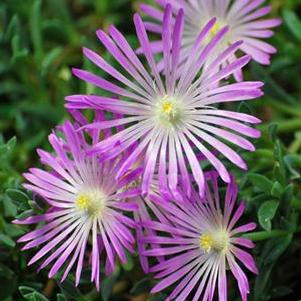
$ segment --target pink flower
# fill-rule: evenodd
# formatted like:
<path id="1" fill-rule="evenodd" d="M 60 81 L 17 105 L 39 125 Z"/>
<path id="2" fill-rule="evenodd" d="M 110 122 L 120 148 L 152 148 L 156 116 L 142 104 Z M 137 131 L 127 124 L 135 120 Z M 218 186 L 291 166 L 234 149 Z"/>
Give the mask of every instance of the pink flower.
<path id="1" fill-rule="evenodd" d="M 23 176 L 30 182 L 23 186 L 41 196 L 49 207 L 47 213 L 37 216 L 33 216 L 14 222 L 20 224 L 34 224 L 43 223 L 43 225 L 21 237 L 18 242 L 26 243 L 23 250 L 39 247 L 36 255 L 30 260 L 29 265 L 43 259 L 40 269 L 52 264 L 48 277 L 53 277 L 66 264 L 65 270 L 62 277 L 62 281 L 66 278 L 72 267 L 76 266 L 76 286 L 79 282 L 85 258 L 90 252 L 91 279 L 99 290 L 99 283 L 101 256 L 105 254 L 104 260 L 105 270 L 107 274 L 114 270 L 117 256 L 123 264 L 127 261 L 125 250 L 132 252 L 135 240 L 130 228 L 136 228 L 136 223 L 122 212 L 127 211 L 135 211 L 138 205 L 127 200 L 140 195 L 140 188 L 125 189 L 140 174 L 136 170 L 128 174 L 119 181 L 115 180 L 119 164 L 122 164 L 123 156 L 101 163 L 96 156 L 86 157 L 86 151 L 90 146 L 86 141 L 83 133 L 77 130 L 69 121 L 59 128 L 64 139 L 54 133 L 49 136 L 49 140 L 55 152 L 55 156 L 43 150 L 37 150 L 42 163 L 51 169 L 51 171 L 33 168 Z M 93 129 L 90 133 L 90 139 L 95 142 L 99 140 L 100 131 Z M 74 112 L 74 117 L 86 124 L 84 117 L 79 113 Z M 100 113 L 94 122 L 99 122 L 104 120 Z M 92 247 L 89 253 L 89 239 L 91 240 Z"/>
<path id="2" fill-rule="evenodd" d="M 94 123 L 86 128 L 107 129 L 124 125 L 125 129 L 98 143 L 89 150 L 89 154 L 101 154 L 103 158 L 113 158 L 136 143 L 136 147 L 120 167 L 117 177 L 121 177 L 142 157 L 143 165 L 142 191 L 144 195 L 149 192 L 154 174 L 158 173 L 160 192 L 170 190 L 175 192 L 179 183 L 183 184 L 188 195 L 190 194 L 190 180 L 188 175 L 190 167 L 196 182 L 200 189 L 200 194 L 204 193 L 205 179 L 198 157 L 200 153 L 212 164 L 226 183 L 230 181 L 229 173 L 217 154 L 221 154 L 238 167 L 246 169 L 246 164 L 239 154 L 231 148 L 235 145 L 249 151 L 255 150 L 254 145 L 246 138 L 258 138 L 261 132 L 248 125 L 259 123 L 260 120 L 252 116 L 218 108 L 218 104 L 254 99 L 263 95 L 261 82 L 244 82 L 219 86 L 218 83 L 246 65 L 250 59 L 248 55 L 234 60 L 224 68 L 217 68 L 234 55 L 241 45 L 241 42 L 236 42 L 224 50 L 219 56 L 215 56 L 215 50 L 227 34 L 228 27 L 220 29 L 214 38 L 203 46 L 215 25 L 214 18 L 205 25 L 188 50 L 189 58 L 185 64 L 181 64 L 184 17 L 183 10 L 180 9 L 173 23 L 171 6 L 167 5 L 164 14 L 162 40 L 164 59 L 164 72 L 160 75 L 141 16 L 135 15 L 134 19 L 137 35 L 148 66 L 144 66 L 121 33 L 113 26 L 109 26 L 109 35 L 101 30 L 96 31 L 98 38 L 108 51 L 121 66 L 118 70 L 112 66 L 102 57 L 91 50 L 84 48 L 85 56 L 111 77 L 106 79 L 85 70 L 74 69 L 73 73 L 81 79 L 100 88 L 114 96 L 76 95 L 66 97 L 66 108 L 103 110 L 126 115 L 126 116 L 99 123 Z M 177 175 L 181 176 L 181 183 Z"/>
<path id="3" fill-rule="evenodd" d="M 238 189 L 232 177 L 226 191 L 225 200 L 220 200 L 220 190 L 217 183 L 218 175 L 210 171 L 207 175 L 207 184 L 204 198 L 200 199 L 199 194 L 193 190 L 191 197 L 182 202 L 168 201 L 157 195 L 150 195 L 150 198 L 159 210 L 153 211 L 154 215 L 158 220 L 150 220 L 143 223 L 144 227 L 152 231 L 157 231 L 155 235 L 146 235 L 141 240 L 140 244 L 149 244 L 149 248 L 141 254 L 145 256 L 166 257 L 163 261 L 150 268 L 150 271 L 156 273 L 155 278 L 159 279 L 159 283 L 152 289 L 152 293 L 156 293 L 172 286 L 172 292 L 166 300 L 186 301 L 190 296 L 192 301 L 203 300 L 212 301 L 216 290 L 218 290 L 219 301 L 227 301 L 227 270 L 233 274 L 238 284 L 242 300 L 246 301 L 249 290 L 249 285 L 247 277 L 241 268 L 239 263 L 252 272 L 258 274 L 254 260 L 250 254 L 243 250 L 243 248 L 254 248 L 253 242 L 240 236 L 245 232 L 253 230 L 256 226 L 253 222 L 239 227 L 237 224 L 245 209 L 244 203 L 240 203 L 238 208 L 234 211 Z M 162 217 L 166 218 L 168 222 L 161 223 Z"/>
<path id="4" fill-rule="evenodd" d="M 217 54 L 224 50 L 227 46 L 237 41 L 243 41 L 239 48 L 243 52 L 252 56 L 254 60 L 261 64 L 267 65 L 270 64 L 270 55 L 276 52 L 275 48 L 262 40 L 272 36 L 274 31 L 270 30 L 282 23 L 280 19 L 261 19 L 271 11 L 271 6 L 260 7 L 265 0 L 186 0 L 155 0 L 163 9 L 167 4 L 171 4 L 173 8 L 173 13 L 175 16 L 180 9 L 184 10 L 185 19 L 183 39 L 181 46 L 182 50 L 180 60 L 181 62 L 185 62 L 190 54 L 190 48 L 194 43 L 205 24 L 214 17 L 218 20 L 211 29 L 210 34 L 212 38 L 223 26 L 229 26 L 229 30 L 221 43 L 216 49 Z M 145 26 L 149 31 L 161 34 L 164 30 L 163 17 L 163 13 L 161 10 L 146 4 L 141 4 L 141 10 L 155 21 L 145 22 Z M 154 53 L 163 52 L 163 44 L 161 40 L 152 42 L 151 46 Z M 242 73 L 238 69 L 235 73 L 237 80 L 242 80 Z M 228 64 L 236 59 L 233 53 L 228 59 Z"/>

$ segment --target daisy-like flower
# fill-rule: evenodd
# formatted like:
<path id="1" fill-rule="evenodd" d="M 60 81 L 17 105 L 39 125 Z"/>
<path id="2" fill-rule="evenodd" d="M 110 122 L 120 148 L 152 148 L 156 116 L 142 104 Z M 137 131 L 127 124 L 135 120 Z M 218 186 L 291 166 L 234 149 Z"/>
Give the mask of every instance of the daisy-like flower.
<path id="1" fill-rule="evenodd" d="M 271 11 L 271 6 L 261 6 L 265 0 L 168 0 L 155 0 L 163 9 L 169 2 L 173 7 L 174 15 L 182 8 L 185 14 L 184 35 L 181 46 L 182 50 L 180 61 L 184 62 L 190 55 L 190 48 L 194 43 L 203 27 L 211 18 L 216 17 L 217 21 L 210 31 L 210 35 L 213 36 L 224 26 L 229 26 L 229 30 L 217 49 L 217 54 L 230 44 L 242 39 L 245 42 L 238 48 L 243 52 L 252 56 L 254 60 L 261 64 L 266 65 L 270 64 L 270 56 L 276 52 L 276 48 L 261 39 L 270 38 L 274 34 L 271 29 L 281 24 L 281 19 L 261 19 Z M 152 32 L 161 33 L 164 31 L 163 18 L 163 12 L 159 9 L 146 4 L 141 4 L 141 10 L 155 21 L 145 22 L 146 28 Z M 162 52 L 164 47 L 162 41 L 155 41 L 151 43 L 153 53 Z M 240 69 L 234 74 L 237 80 L 242 80 L 242 73 Z M 228 62 L 235 60 L 235 53 L 228 57 Z"/>
<path id="2" fill-rule="evenodd" d="M 164 216 L 164 211 L 147 197 L 144 197 L 140 195 L 140 196 L 136 198 L 136 202 L 139 209 L 133 213 L 136 224 L 137 222 L 136 232 L 137 248 L 141 266 L 145 273 L 149 273 L 149 260 L 148 256 L 145 256 L 144 253 L 148 244 L 144 243 L 143 238 L 146 236 L 156 236 L 156 231 L 147 227 L 143 227 L 143 223 L 151 219 L 151 215 L 150 212 L 154 212 L 158 219 L 160 223 L 165 225 L 169 223 L 168 219 Z M 153 195 L 155 194 L 159 196 L 158 185 L 154 182 L 151 189 Z M 163 260 L 163 256 L 158 256 L 157 258 L 158 262 Z"/>
<path id="3" fill-rule="evenodd" d="M 216 67 L 221 65 L 232 56 L 241 45 L 239 41 L 230 46 L 217 57 L 212 57 L 216 48 L 228 32 L 228 27 L 220 29 L 214 38 L 203 48 L 203 43 L 208 37 L 215 23 L 215 19 L 211 20 L 202 30 L 189 51 L 189 58 L 184 65 L 180 65 L 182 39 L 184 24 L 184 11 L 179 10 L 173 27 L 171 6 L 167 5 L 164 15 L 162 40 L 164 53 L 164 76 L 159 73 L 151 48 L 144 24 L 140 16 L 136 14 L 134 19 L 137 35 L 150 70 L 146 69 L 121 33 L 113 26 L 109 26 L 109 35 L 101 30 L 96 31 L 98 38 L 125 71 L 125 76 L 93 51 L 84 48 L 85 56 L 120 84 L 116 84 L 88 71 L 73 68 L 73 73 L 81 79 L 111 93 L 114 97 L 91 95 L 75 95 L 66 97 L 68 109 L 100 109 L 125 115 L 124 117 L 100 123 L 93 123 L 88 128 L 102 129 L 125 125 L 125 129 L 93 146 L 89 152 L 91 154 L 99 153 L 108 158 L 114 158 L 138 141 L 138 145 L 121 167 L 117 175 L 118 179 L 128 171 L 138 158 L 143 158 L 144 170 L 142 182 L 142 193 L 148 194 L 154 174 L 158 174 L 160 190 L 176 191 L 179 175 L 188 195 L 190 191 L 189 166 L 202 194 L 204 190 L 204 175 L 197 156 L 201 154 L 216 168 L 224 181 L 229 182 L 230 178 L 228 171 L 216 155 L 220 153 L 240 168 L 246 169 L 246 163 L 227 143 L 253 152 L 255 146 L 244 137 L 259 138 L 260 132 L 246 124 L 260 123 L 259 119 L 249 115 L 216 108 L 217 104 L 253 99 L 262 96 L 262 82 L 244 82 L 217 86 L 219 82 L 247 64 L 250 60 L 250 56 L 241 57 L 218 71 Z M 209 58 L 212 63 L 204 67 Z"/>
<path id="4" fill-rule="evenodd" d="M 43 259 L 40 269 L 52 264 L 48 277 L 52 277 L 60 270 L 64 270 L 62 281 L 66 278 L 72 267 L 76 265 L 76 286 L 79 283 L 83 266 L 86 261 L 92 266 L 91 279 L 99 290 L 100 264 L 103 255 L 106 274 L 113 272 L 117 256 L 123 264 L 127 261 L 126 250 L 132 253 L 135 240 L 131 230 L 137 226 L 133 220 L 123 213 L 127 211 L 131 212 L 137 209 L 136 204 L 130 200 L 140 194 L 140 189 L 136 188 L 125 190 L 124 188 L 132 182 L 138 174 L 136 170 L 117 181 L 116 172 L 123 159 L 121 156 L 115 159 L 100 163 L 96 156 L 87 157 L 85 153 L 89 146 L 82 132 L 78 131 L 69 121 L 59 128 L 64 139 L 54 133 L 49 136 L 49 140 L 55 152 L 55 156 L 42 150 L 38 150 L 41 162 L 52 169 L 48 171 L 32 167 L 29 173 L 23 174 L 29 183 L 24 185 L 24 187 L 41 196 L 49 207 L 46 213 L 38 216 L 34 215 L 22 220 L 14 221 L 19 224 L 45 224 L 19 238 L 19 242 L 26 243 L 23 250 L 39 247 L 38 251 L 30 261 L 29 265 Z M 92 130 L 90 140 L 99 141 L 99 130 Z M 97 118 L 98 122 L 104 118 Z M 88 251 L 91 256 L 87 258 Z M 91 241 L 92 247 L 88 247 Z"/>
<path id="5" fill-rule="evenodd" d="M 238 221 L 244 212 L 245 206 L 241 202 L 238 208 L 234 210 L 237 194 L 237 187 L 232 178 L 227 187 L 225 199 L 221 203 L 217 181 L 218 175 L 214 173 L 208 173 L 208 182 L 204 199 L 200 199 L 199 194 L 193 191 L 190 199 L 183 202 L 169 202 L 155 195 L 150 195 L 151 200 L 162 210 L 169 223 L 164 224 L 158 221 L 152 220 L 143 223 L 144 227 L 157 232 L 154 236 L 147 235 L 141 242 L 151 246 L 142 254 L 146 256 L 164 256 L 165 260 L 150 268 L 150 271 L 156 273 L 155 278 L 160 279 L 157 285 L 152 290 L 152 294 L 174 286 L 167 300 L 175 300 L 182 301 L 190 299 L 194 301 L 201 300 L 212 301 L 217 288 L 220 301 L 227 301 L 227 270 L 231 271 L 236 279 L 240 292 L 243 301 L 246 301 L 249 290 L 248 280 L 239 263 L 254 273 L 258 273 L 253 257 L 242 248 L 253 248 L 254 244 L 248 239 L 241 237 L 242 233 L 252 230 L 257 226 L 253 223 L 237 226 Z"/>
<path id="6" fill-rule="evenodd" d="M 137 210 L 133 211 L 133 217 L 136 224 L 135 230 L 137 245 L 137 249 L 141 266 L 144 272 L 147 273 L 149 272 L 149 261 L 147 256 L 141 255 L 145 249 L 145 243 L 140 243 L 141 239 L 144 235 L 155 235 L 155 231 L 148 229 L 143 228 L 141 225 L 143 222 L 150 219 L 150 215 L 148 209 L 149 208 L 155 212 L 160 216 L 160 208 L 156 208 L 156 207 L 147 197 L 143 197 L 141 194 L 137 196 L 132 198 L 131 201 L 132 203 L 136 203 Z M 137 188 L 141 186 L 141 173 L 139 167 L 141 164 L 140 160 L 138 160 L 133 167 L 130 172 L 135 172 L 136 175 L 135 178 L 124 187 L 123 190 L 127 190 Z M 77 110 L 69 110 L 74 119 L 82 126 L 88 125 L 88 122 L 84 115 Z M 152 184 L 151 190 L 153 194 L 158 193 L 158 183 L 155 179 Z M 96 111 L 98 115 L 102 115 L 101 121 L 104 121 L 105 119 L 102 111 Z M 110 131 L 106 130 L 104 134 L 104 139 L 110 135 Z M 121 125 L 116 129 L 119 131 L 123 130 L 125 126 Z M 137 143 L 133 144 L 133 149 L 137 148 Z M 167 222 L 167 220 L 163 218 L 162 223 Z M 161 260 L 161 257 L 158 257 L 158 260 Z M 132 153 L 130 149 L 128 153 Z"/>

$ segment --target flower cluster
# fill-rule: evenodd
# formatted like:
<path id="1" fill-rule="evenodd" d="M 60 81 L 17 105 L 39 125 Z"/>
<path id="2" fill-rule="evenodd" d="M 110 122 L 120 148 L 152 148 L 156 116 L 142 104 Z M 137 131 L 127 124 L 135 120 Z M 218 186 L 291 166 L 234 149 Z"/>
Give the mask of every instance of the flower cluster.
<path id="1" fill-rule="evenodd" d="M 259 8 L 263 1 L 235 0 L 156 0 L 164 11 L 142 3 L 141 10 L 156 21 L 143 21 L 139 14 L 134 15 L 135 29 L 140 46 L 138 50 L 133 49 L 118 29 L 111 25 L 107 32 L 98 29 L 97 38 L 119 66 L 112 65 L 94 51 L 84 48 L 84 56 L 102 70 L 104 77 L 86 70 L 73 68 L 73 74 L 81 80 L 100 88 L 100 95 L 72 95 L 66 97 L 66 107 L 73 117 L 74 123 L 67 121 L 48 137 L 55 154 L 38 149 L 41 162 L 49 169 L 32 168 L 24 176 L 28 182 L 24 187 L 43 199 L 47 207 L 46 213 L 14 221 L 20 224 L 40 224 L 40 226 L 20 238 L 19 242 L 26 243 L 23 249 L 41 247 L 28 264 L 44 259 L 39 269 L 50 265 L 49 278 L 63 270 L 62 282 L 74 266 L 76 285 L 80 283 L 83 266 L 91 266 L 91 279 L 99 290 L 101 267 L 108 274 L 114 271 L 116 264 L 127 262 L 127 252 L 134 253 L 136 244 L 143 271 L 154 273 L 159 282 L 153 289 L 153 293 L 171 287 L 168 300 L 213 300 L 217 288 L 220 301 L 227 301 L 227 270 L 231 271 L 237 281 L 242 300 L 246 300 L 249 289 L 248 279 L 238 263 L 254 273 L 258 273 L 254 259 L 242 248 L 254 248 L 253 243 L 241 235 L 255 228 L 255 224 L 237 225 L 244 211 L 244 203 L 236 204 L 238 188 L 226 162 L 245 170 L 247 166 L 238 150 L 255 151 L 252 139 L 260 137 L 260 131 L 253 127 L 261 121 L 253 116 L 230 109 L 231 103 L 256 99 L 262 96 L 262 81 L 243 81 L 242 70 L 251 59 L 267 65 L 275 48 L 259 39 L 269 37 L 274 33 L 269 29 L 281 23 L 278 19 L 258 20 L 270 11 L 270 7 Z M 160 34 L 160 41 L 150 41 L 147 31 Z M 84 114 L 87 109 L 94 111 L 94 119 L 89 121 Z M 227 186 L 225 195 L 220 188 L 223 184 Z M 239 49 L 247 54 L 239 57 Z"/>

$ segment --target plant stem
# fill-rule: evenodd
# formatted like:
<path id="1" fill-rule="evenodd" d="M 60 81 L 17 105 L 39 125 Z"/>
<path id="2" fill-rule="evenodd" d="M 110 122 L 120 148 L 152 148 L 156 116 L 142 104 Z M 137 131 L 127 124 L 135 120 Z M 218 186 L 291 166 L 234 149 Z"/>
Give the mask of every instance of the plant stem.
<path id="1" fill-rule="evenodd" d="M 281 120 L 277 122 L 278 126 L 278 132 L 281 133 L 286 133 L 295 131 L 301 129 L 301 119 L 300 117 L 298 118 L 287 120 Z M 263 125 L 259 126 L 259 129 L 264 130 L 265 130 L 268 128 L 269 124 L 265 125 Z"/>
<path id="2" fill-rule="evenodd" d="M 301 107 L 299 106 L 288 106 L 287 104 L 283 104 L 278 102 L 273 99 L 269 99 L 267 102 L 273 107 L 276 109 L 288 114 L 299 117 L 301 117 Z"/>
<path id="3" fill-rule="evenodd" d="M 259 241 L 268 239 L 272 238 L 285 236 L 293 233 L 290 232 L 285 230 L 273 230 L 269 231 L 261 231 L 250 233 L 244 234 L 243 237 L 249 239 L 253 241 Z M 301 226 L 300 226 L 293 232 L 296 233 L 300 233 L 301 231 Z"/>
<path id="4" fill-rule="evenodd" d="M 259 241 L 269 239 L 271 238 L 284 236 L 288 234 L 289 234 L 289 232 L 284 230 L 272 230 L 270 231 L 262 231 L 250 233 L 243 235 L 243 237 L 249 239 L 253 241 Z"/>

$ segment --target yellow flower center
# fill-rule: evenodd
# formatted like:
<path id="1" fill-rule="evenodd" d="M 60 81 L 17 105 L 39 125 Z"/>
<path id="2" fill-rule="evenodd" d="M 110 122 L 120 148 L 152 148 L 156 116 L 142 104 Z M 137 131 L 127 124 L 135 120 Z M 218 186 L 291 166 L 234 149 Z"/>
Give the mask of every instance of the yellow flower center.
<path id="1" fill-rule="evenodd" d="M 212 27 L 210 33 L 212 38 L 213 37 L 218 33 L 218 32 L 221 28 L 221 26 L 219 22 L 215 22 L 214 26 Z"/>
<path id="2" fill-rule="evenodd" d="M 162 105 L 162 109 L 165 114 L 170 115 L 172 113 L 174 106 L 171 102 L 167 101 L 165 101 Z"/>
<path id="3" fill-rule="evenodd" d="M 206 252 L 210 252 L 211 249 L 213 244 L 213 239 L 211 235 L 207 234 L 203 234 L 200 239 L 200 245 L 202 249 Z"/>
<path id="4" fill-rule="evenodd" d="M 226 24 L 222 22 L 224 21 L 218 20 L 217 20 L 212 27 L 210 31 L 207 35 L 205 39 L 205 44 L 208 44 L 217 34 L 225 25 Z"/>
<path id="5" fill-rule="evenodd" d="M 212 250 L 214 250 L 218 252 L 223 252 L 227 250 L 229 245 L 229 237 L 227 232 L 222 230 L 223 231 L 218 231 L 214 233 L 208 234 L 209 233 L 203 234 L 200 238 L 200 245 L 201 249 L 207 253 L 208 253 Z"/>
<path id="6" fill-rule="evenodd" d="M 178 115 L 179 114 L 176 100 L 172 97 L 170 97 L 167 95 L 165 95 L 162 100 L 161 103 L 161 111 L 163 116 L 165 117 L 170 121 L 175 120 L 175 119 Z"/>
<path id="7" fill-rule="evenodd" d="M 85 195 L 80 195 L 76 200 L 76 205 L 77 205 L 79 209 L 83 210 L 87 210 L 91 204 L 91 201 L 89 197 Z"/>
<path id="8" fill-rule="evenodd" d="M 101 215 L 102 212 L 105 207 L 105 196 L 102 192 L 97 190 L 98 191 L 90 191 L 87 193 L 79 194 L 75 200 L 75 204 L 76 206 L 79 210 L 88 214 L 91 216 L 97 216 Z"/>
<path id="9" fill-rule="evenodd" d="M 179 121 L 180 117 L 180 105 L 179 101 L 175 98 L 171 96 L 165 95 L 162 99 L 158 101 L 157 109 L 156 114 L 162 124 L 168 127 L 169 127 Z"/>

